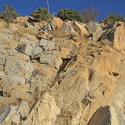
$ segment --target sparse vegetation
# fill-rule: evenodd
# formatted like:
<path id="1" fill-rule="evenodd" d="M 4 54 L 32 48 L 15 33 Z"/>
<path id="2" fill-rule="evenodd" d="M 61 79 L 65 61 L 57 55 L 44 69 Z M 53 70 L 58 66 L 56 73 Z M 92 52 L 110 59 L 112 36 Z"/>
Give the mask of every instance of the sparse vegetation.
<path id="1" fill-rule="evenodd" d="M 45 8 L 41 8 L 43 7 L 40 8 L 34 12 L 31 13 L 32 18 L 33 17 L 35 22 L 39 22 L 43 20 L 44 20 L 48 21 L 46 20 L 50 19 L 49 10 Z"/>
<path id="2" fill-rule="evenodd" d="M 25 33 L 29 33 L 27 34 L 34 35 L 35 34 L 33 29 L 29 28 L 26 28 L 22 31 Z"/>
<path id="3" fill-rule="evenodd" d="M 91 7 L 89 8 L 87 8 L 81 12 L 81 13 L 83 17 L 85 22 L 93 21 L 96 20 L 97 16 L 98 17 L 100 13 L 98 10 Z"/>
<path id="4" fill-rule="evenodd" d="M 107 17 L 106 18 L 104 21 L 105 24 L 110 25 L 116 22 L 116 21 L 120 21 L 125 22 L 125 19 L 122 14 L 117 15 L 113 13 L 112 13 Z"/>
<path id="5" fill-rule="evenodd" d="M 16 8 L 15 10 L 14 6 L 3 5 L 5 6 L 2 8 L 4 8 L 4 12 L 0 12 L 0 18 L 4 19 L 7 23 L 13 23 L 13 20 L 20 16 L 17 12 L 16 14 Z"/>
<path id="6" fill-rule="evenodd" d="M 67 8 L 63 10 L 59 10 L 61 11 L 57 13 L 57 17 L 58 17 L 64 21 L 67 20 L 73 21 L 84 22 L 84 20 L 81 14 L 82 13 L 80 13 L 76 10 L 70 9 L 72 10 L 68 10 Z"/>

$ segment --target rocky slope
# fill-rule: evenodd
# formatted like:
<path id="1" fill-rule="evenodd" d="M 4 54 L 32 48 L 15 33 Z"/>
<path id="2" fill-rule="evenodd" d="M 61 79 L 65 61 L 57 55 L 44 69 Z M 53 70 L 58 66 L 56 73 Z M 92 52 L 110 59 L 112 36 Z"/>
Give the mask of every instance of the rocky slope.
<path id="1" fill-rule="evenodd" d="M 49 23 L 45 22 L 31 24 L 27 22 L 27 18 L 19 17 L 15 22 L 15 24 L 7 24 L 1 20 L 0 23 L 0 92 L 0 124 L 3 125 L 124 125 L 125 123 L 125 57 L 125 24 L 121 22 L 117 22 L 113 25 L 109 26 L 105 26 L 104 24 L 95 23 L 83 24 L 76 22 L 72 22 L 68 21 L 66 22 L 54 17 Z"/>

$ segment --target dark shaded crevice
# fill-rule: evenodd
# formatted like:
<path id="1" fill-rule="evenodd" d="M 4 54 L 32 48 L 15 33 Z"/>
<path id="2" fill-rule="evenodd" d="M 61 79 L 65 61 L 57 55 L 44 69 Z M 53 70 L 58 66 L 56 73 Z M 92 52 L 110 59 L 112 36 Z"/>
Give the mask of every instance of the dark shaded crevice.
<path id="1" fill-rule="evenodd" d="M 59 71 L 58 69 L 57 75 L 63 71 L 64 71 L 65 68 L 72 58 L 62 58 L 63 62 L 62 66 L 60 66 Z"/>
<path id="2" fill-rule="evenodd" d="M 92 52 L 90 55 L 91 57 L 95 57 L 95 56 Z"/>
<path id="3" fill-rule="evenodd" d="M 102 40 L 102 36 L 100 36 L 97 40 L 97 42 L 100 42 Z"/>
<path id="4" fill-rule="evenodd" d="M 39 64 L 40 62 L 40 57 L 36 58 L 33 59 L 36 60 Z M 31 60 L 33 60 L 32 57 Z"/>
<path id="5" fill-rule="evenodd" d="M 91 36 L 93 39 L 93 34 L 91 33 L 88 37 L 90 38 Z"/>
<path id="6" fill-rule="evenodd" d="M 113 76 L 118 76 L 119 74 L 120 73 L 114 72 L 112 72 Z"/>
<path id="7" fill-rule="evenodd" d="M 0 96 L 2 96 L 3 98 L 4 93 L 3 95 L 3 91 L 0 91 Z"/>
<path id="8" fill-rule="evenodd" d="M 5 69 L 6 63 L 6 59 L 5 58 L 5 62 L 3 66 L 3 72 Z M 0 79 L 1 81 L 1 77 Z"/>
<path id="9" fill-rule="evenodd" d="M 35 69 L 32 73 L 31 77 L 35 77 L 38 73 L 37 69 L 36 71 Z"/>
<path id="10" fill-rule="evenodd" d="M 118 76 L 120 74 L 116 72 L 109 72 L 109 75 L 116 76 Z"/>
<path id="11" fill-rule="evenodd" d="M 88 80 L 91 82 L 93 80 L 94 72 L 92 71 L 91 70 L 89 76 Z"/>
<path id="12" fill-rule="evenodd" d="M 91 102 L 92 101 L 88 99 L 87 96 L 80 102 L 85 106 L 88 106 Z"/>

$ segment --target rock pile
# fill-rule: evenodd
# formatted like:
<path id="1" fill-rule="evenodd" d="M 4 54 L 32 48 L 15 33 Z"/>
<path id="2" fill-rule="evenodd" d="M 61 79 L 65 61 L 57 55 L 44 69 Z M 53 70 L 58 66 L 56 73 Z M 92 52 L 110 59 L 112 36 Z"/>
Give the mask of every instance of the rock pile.
<path id="1" fill-rule="evenodd" d="M 22 18 L 18 20 L 18 24 L 11 26 L 11 28 L 1 26 L 0 31 L 0 104 L 0 124 L 3 125 L 110 125 L 125 125 L 125 90 L 125 50 L 125 23 L 117 22 L 111 26 L 102 26 L 98 23 L 83 24 L 68 21 L 66 22 L 54 17 L 49 23 L 46 22 L 30 24 L 24 19 Z M 25 28 L 34 30 L 31 32 L 25 32 Z"/>

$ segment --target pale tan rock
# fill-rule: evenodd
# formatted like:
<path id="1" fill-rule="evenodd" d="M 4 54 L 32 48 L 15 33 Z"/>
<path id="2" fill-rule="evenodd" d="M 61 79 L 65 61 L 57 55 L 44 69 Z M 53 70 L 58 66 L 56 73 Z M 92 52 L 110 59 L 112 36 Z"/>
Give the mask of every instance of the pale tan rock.
<path id="1" fill-rule="evenodd" d="M 92 65 L 93 69 L 95 67 L 96 70 L 101 71 L 102 71 L 102 74 L 104 72 L 111 73 L 112 76 L 114 73 L 114 76 L 116 72 L 117 76 L 119 74 L 118 67 L 119 58 L 116 58 L 116 56 L 110 53 L 103 52 L 103 53 L 100 54 L 102 55 L 98 55 L 93 62 Z"/>
<path id="2" fill-rule="evenodd" d="M 56 29 L 51 32 L 52 36 L 55 37 L 59 38 L 64 37 L 66 37 L 71 34 L 74 35 L 77 33 L 75 31 L 70 24 L 64 24 L 63 26 Z"/>
<path id="3" fill-rule="evenodd" d="M 118 23 L 118 25 L 122 25 L 117 27 L 116 28 L 116 29 L 114 33 L 114 47 L 119 50 L 124 49 L 125 49 L 125 24 L 123 23 Z"/>
<path id="4" fill-rule="evenodd" d="M 95 42 L 99 39 L 102 34 L 102 29 L 100 25 L 100 24 L 95 23 L 91 23 L 86 26 L 86 27 L 88 31 L 92 34 L 92 41 Z"/>
<path id="5" fill-rule="evenodd" d="M 86 29 L 85 26 L 84 26 L 79 23 L 75 21 L 74 24 L 79 30 L 80 31 L 80 35 L 89 35 L 89 33 Z"/>
<path id="6" fill-rule="evenodd" d="M 50 124 L 54 124 L 52 123 L 56 120 L 56 116 L 60 113 L 60 109 L 59 108 L 56 104 L 56 102 L 53 96 L 52 96 L 48 93 L 47 93 L 42 97 L 44 98 L 40 101 L 42 101 L 38 109 L 39 119 L 39 121 L 43 124 L 49 125 Z"/>
<path id="7" fill-rule="evenodd" d="M 20 104 L 20 106 L 18 110 L 18 111 L 22 116 L 23 117 L 27 116 L 30 109 L 30 108 L 27 102 L 26 101 L 22 101 Z"/>
<path id="8" fill-rule="evenodd" d="M 55 17 L 52 19 L 56 22 L 58 27 L 60 27 L 65 23 L 59 18 Z"/>

